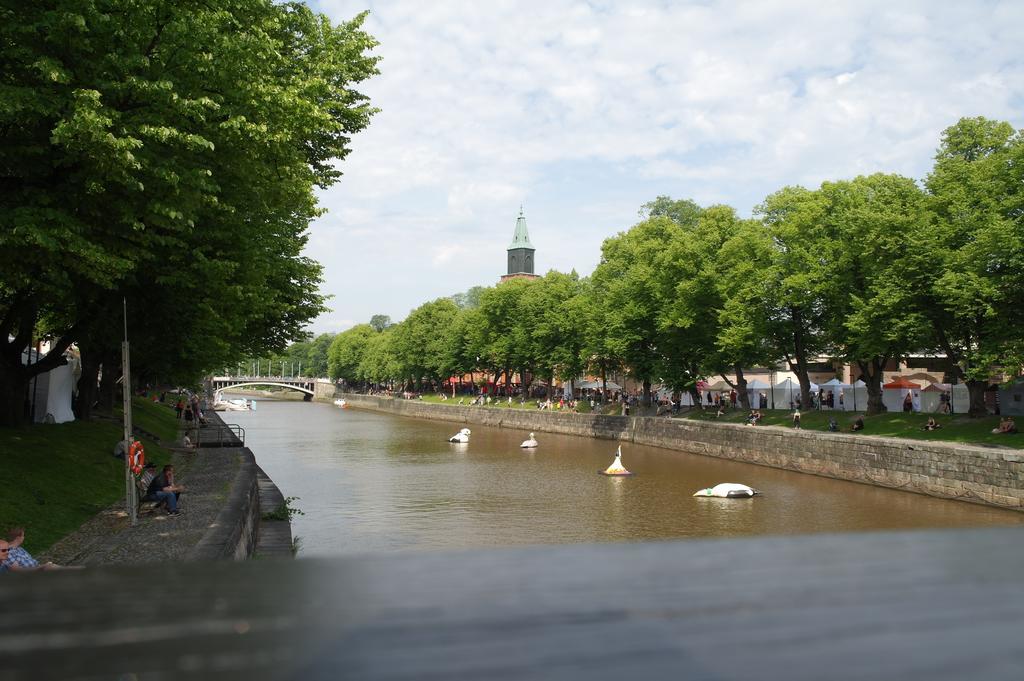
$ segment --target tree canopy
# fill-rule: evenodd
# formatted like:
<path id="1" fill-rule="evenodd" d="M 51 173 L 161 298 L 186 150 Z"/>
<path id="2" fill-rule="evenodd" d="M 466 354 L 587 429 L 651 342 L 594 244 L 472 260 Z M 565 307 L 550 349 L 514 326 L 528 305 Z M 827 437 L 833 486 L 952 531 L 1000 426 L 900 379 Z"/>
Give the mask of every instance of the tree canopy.
<path id="1" fill-rule="evenodd" d="M 693 392 L 700 378 L 729 375 L 745 397 L 743 368 L 787 365 L 800 379 L 803 404 L 810 402 L 810 368 L 822 358 L 855 364 L 869 389 L 868 410 L 881 411 L 881 374 L 889 362 L 915 353 L 944 354 L 971 390 L 973 414 L 984 411 L 981 390 L 1002 365 L 1019 368 L 1024 362 L 1022 334 L 1024 245 L 1024 133 L 1005 123 L 980 118 L 962 120 L 944 132 L 932 172 L 923 185 L 910 178 L 881 173 L 821 184 L 818 188 L 785 187 L 765 198 L 751 219 L 741 219 L 730 206 L 701 206 L 691 200 L 661 196 L 641 206 L 639 222 L 603 242 L 601 261 L 590 278 L 555 272 L 531 281 L 518 279 L 452 296 L 443 316 L 426 315 L 424 306 L 393 327 L 392 341 L 373 344 L 379 351 L 396 353 L 386 362 L 374 360 L 379 376 L 408 385 L 435 384 L 449 376 L 480 372 L 489 377 L 512 376 L 571 380 L 587 372 L 603 377 L 612 369 L 623 369 L 643 384 L 648 397 L 653 383 Z M 349 369 L 346 378 L 367 380 L 369 376 Z"/>
<path id="2" fill-rule="evenodd" d="M 106 0 L 94 3 L 45 0 L 4 4 L 0 16 L 0 423 L 19 422 L 27 378 L 54 367 L 67 347 L 78 342 L 92 382 L 101 363 L 114 375 L 123 301 L 127 302 L 131 337 L 137 338 L 137 377 L 181 381 L 246 354 L 279 348 L 304 337 L 303 326 L 325 309 L 319 265 L 302 254 L 309 222 L 320 214 L 313 190 L 336 182 L 353 134 L 366 127 L 374 110 L 354 86 L 376 72 L 373 39 L 361 30 L 363 15 L 337 26 L 300 3 L 240 0 L 212 5 L 151 0 Z M 38 365 L 22 366 L 23 349 L 40 336 L 54 339 L 54 351 Z"/>

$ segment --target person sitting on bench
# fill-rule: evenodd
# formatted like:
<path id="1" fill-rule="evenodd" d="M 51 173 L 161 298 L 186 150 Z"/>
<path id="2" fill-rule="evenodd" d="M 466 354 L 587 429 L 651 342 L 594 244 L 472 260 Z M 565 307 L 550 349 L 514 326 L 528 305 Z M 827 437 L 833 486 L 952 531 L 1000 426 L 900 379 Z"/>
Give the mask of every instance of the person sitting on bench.
<path id="1" fill-rule="evenodd" d="M 180 512 L 177 508 L 178 499 L 181 493 L 185 491 L 184 486 L 174 484 L 174 470 L 172 465 L 165 465 L 161 474 L 153 478 L 147 490 L 147 496 L 154 499 L 162 504 L 166 504 L 168 515 L 178 515 Z"/>

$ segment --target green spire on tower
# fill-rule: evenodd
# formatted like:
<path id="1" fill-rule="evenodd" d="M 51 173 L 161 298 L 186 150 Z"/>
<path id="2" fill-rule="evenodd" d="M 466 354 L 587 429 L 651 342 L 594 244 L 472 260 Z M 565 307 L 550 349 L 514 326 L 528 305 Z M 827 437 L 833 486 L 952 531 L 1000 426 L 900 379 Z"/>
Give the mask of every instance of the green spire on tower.
<path id="1" fill-rule="evenodd" d="M 507 250 L 518 249 L 534 249 L 529 239 L 525 217 L 521 206 L 519 215 L 516 222 L 515 230 L 512 242 Z"/>

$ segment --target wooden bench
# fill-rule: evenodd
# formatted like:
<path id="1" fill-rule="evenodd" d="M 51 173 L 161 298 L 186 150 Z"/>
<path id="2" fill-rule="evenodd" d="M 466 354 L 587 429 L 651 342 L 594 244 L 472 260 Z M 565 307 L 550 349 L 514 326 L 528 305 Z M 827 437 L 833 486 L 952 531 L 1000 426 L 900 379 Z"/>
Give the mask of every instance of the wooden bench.
<path id="1" fill-rule="evenodd" d="M 157 500 L 147 495 L 149 485 L 156 476 L 156 468 L 145 468 L 141 475 L 135 477 L 135 481 L 137 489 L 137 507 L 136 511 L 137 515 L 145 512 L 151 514 L 155 512 L 159 504 Z"/>

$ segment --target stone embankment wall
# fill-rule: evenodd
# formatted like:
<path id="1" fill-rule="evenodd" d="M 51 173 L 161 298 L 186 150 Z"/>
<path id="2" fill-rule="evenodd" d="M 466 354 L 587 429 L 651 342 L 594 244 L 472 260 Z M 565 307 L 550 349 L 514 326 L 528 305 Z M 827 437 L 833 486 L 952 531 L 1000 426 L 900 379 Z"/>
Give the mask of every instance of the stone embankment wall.
<path id="1" fill-rule="evenodd" d="M 286 521 L 262 521 L 262 514 L 283 498 L 277 487 L 258 465 L 252 451 L 247 447 L 220 447 L 217 455 L 236 455 L 240 458 L 238 470 L 227 492 L 224 504 L 213 523 L 188 555 L 188 560 L 218 560 L 227 559 L 242 560 L 252 557 L 264 543 L 264 535 L 272 535 L 271 547 L 265 546 L 261 554 L 276 555 L 284 553 L 276 547 L 287 532 L 287 544 L 291 543 L 290 523 Z M 223 427 L 224 423 L 219 414 L 211 411 L 206 414 L 211 424 Z M 199 457 L 212 450 L 200 450 Z"/>
<path id="2" fill-rule="evenodd" d="M 629 417 L 422 403 L 417 401 L 344 394 L 351 406 L 419 418 L 602 438 L 641 444 L 927 494 L 938 497 L 959 499 L 1024 511 L 1024 451 L 909 440 L 807 431 L 767 426 L 749 426 L 682 419 Z"/>

